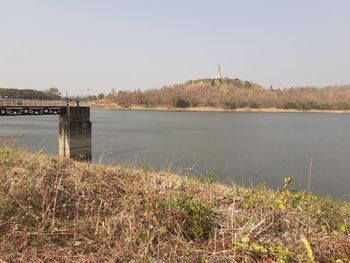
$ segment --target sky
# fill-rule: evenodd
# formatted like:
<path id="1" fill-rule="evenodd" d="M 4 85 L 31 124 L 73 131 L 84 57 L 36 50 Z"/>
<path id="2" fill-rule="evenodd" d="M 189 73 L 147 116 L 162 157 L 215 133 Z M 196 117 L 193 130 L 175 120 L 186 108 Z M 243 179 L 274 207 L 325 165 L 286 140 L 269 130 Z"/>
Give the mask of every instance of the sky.
<path id="1" fill-rule="evenodd" d="M 283 88 L 294 86 L 318 86 L 350 84 L 350 1 L 346 0 L 133 0 L 114 1 L 102 0 L 21 0 L 0 0 L 0 87 L 44 90 L 51 87 L 56 87 L 64 94 L 68 91 L 70 95 L 86 95 L 110 92 L 111 89 L 121 90 L 150 89 L 183 82 L 188 80 L 215 76 L 219 63 L 225 76 L 247 80 L 269 87 Z"/>

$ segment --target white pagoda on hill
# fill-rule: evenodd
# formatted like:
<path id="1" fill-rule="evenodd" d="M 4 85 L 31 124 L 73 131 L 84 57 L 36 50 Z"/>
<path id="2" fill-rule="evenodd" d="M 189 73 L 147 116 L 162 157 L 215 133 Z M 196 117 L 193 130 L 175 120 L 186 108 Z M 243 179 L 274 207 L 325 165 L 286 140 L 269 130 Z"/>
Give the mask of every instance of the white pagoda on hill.
<path id="1" fill-rule="evenodd" d="M 222 80 L 223 78 L 223 76 L 221 70 L 221 65 L 218 65 L 218 69 L 217 74 L 215 79 L 218 80 Z"/>

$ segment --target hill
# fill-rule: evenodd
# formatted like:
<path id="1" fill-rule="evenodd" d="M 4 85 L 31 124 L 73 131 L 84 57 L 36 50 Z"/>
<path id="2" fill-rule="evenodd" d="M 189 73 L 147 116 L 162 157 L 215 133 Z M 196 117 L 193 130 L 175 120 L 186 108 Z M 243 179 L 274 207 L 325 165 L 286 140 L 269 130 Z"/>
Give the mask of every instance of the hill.
<path id="1" fill-rule="evenodd" d="M 266 89 L 259 85 L 248 81 L 225 78 L 221 80 L 209 79 L 203 79 L 191 81 L 181 84 L 170 86 L 166 86 L 160 89 L 153 89 L 142 91 L 138 90 L 134 91 L 121 91 L 117 92 L 114 90 L 105 98 L 111 103 L 116 103 L 125 107 L 134 106 L 155 107 L 159 106 L 166 107 L 182 108 L 191 107 L 209 107 L 227 109 L 251 108 L 255 109 L 270 108 L 304 110 L 350 110 L 350 85 L 344 86 L 337 86 L 321 88 L 306 87 L 294 88 L 279 90 Z"/>
<path id="2" fill-rule="evenodd" d="M 247 189 L 235 185 L 227 186 L 208 179 L 192 177 L 182 177 L 161 172 L 157 173 L 146 169 L 136 170 L 120 167 L 107 167 L 94 165 L 38 154 L 33 154 L 1 146 L 0 151 L 0 259 L 7 262 L 232 262 L 350 262 L 350 204 L 287 189 L 291 180 L 286 179 L 284 188 L 278 191 L 272 191 L 263 187 Z"/>

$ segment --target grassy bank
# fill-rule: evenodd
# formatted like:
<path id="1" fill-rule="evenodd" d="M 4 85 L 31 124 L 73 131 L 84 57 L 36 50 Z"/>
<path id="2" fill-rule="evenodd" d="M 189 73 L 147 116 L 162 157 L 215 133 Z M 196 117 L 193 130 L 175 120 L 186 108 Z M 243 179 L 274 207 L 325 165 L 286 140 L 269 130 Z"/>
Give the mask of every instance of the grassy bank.
<path id="1" fill-rule="evenodd" d="M 97 166 L 39 154 L 32 154 L 4 147 L 0 151 L 0 259 L 8 262 L 153 262 L 350 262 L 350 203 L 323 198 L 289 190 L 271 191 L 262 187 L 252 189 L 223 185 L 206 179 L 188 178 L 145 170 L 133 170 L 126 168 Z"/>

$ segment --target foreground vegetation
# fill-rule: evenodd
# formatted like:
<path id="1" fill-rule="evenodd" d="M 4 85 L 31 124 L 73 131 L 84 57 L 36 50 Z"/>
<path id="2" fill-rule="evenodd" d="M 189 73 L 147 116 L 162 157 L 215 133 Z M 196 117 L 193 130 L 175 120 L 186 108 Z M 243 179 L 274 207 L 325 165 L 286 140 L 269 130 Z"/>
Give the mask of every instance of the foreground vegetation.
<path id="1" fill-rule="evenodd" d="M 183 84 L 143 91 L 138 90 L 134 91 L 118 91 L 113 90 L 109 95 L 105 97 L 105 102 L 114 103 L 126 107 L 136 106 L 151 107 L 162 107 L 185 108 L 207 107 L 233 110 L 244 108 L 259 109 L 274 108 L 288 110 L 350 110 L 350 86 L 327 87 L 322 89 L 306 87 L 304 88 L 292 88 L 280 90 L 265 89 L 259 85 L 246 81 L 225 78 L 221 80 L 209 79 L 190 81 Z"/>
<path id="2" fill-rule="evenodd" d="M 286 179 L 284 188 L 278 191 L 272 191 L 262 187 L 247 189 L 235 185 L 227 186 L 208 179 L 182 177 L 161 172 L 155 172 L 144 169 L 136 170 L 120 167 L 103 167 L 39 154 L 32 154 L 6 147 L 0 147 L 0 259 L 8 262 L 179 262 L 350 262 L 350 204 L 342 201 L 338 201 L 289 190 L 291 180 Z"/>

